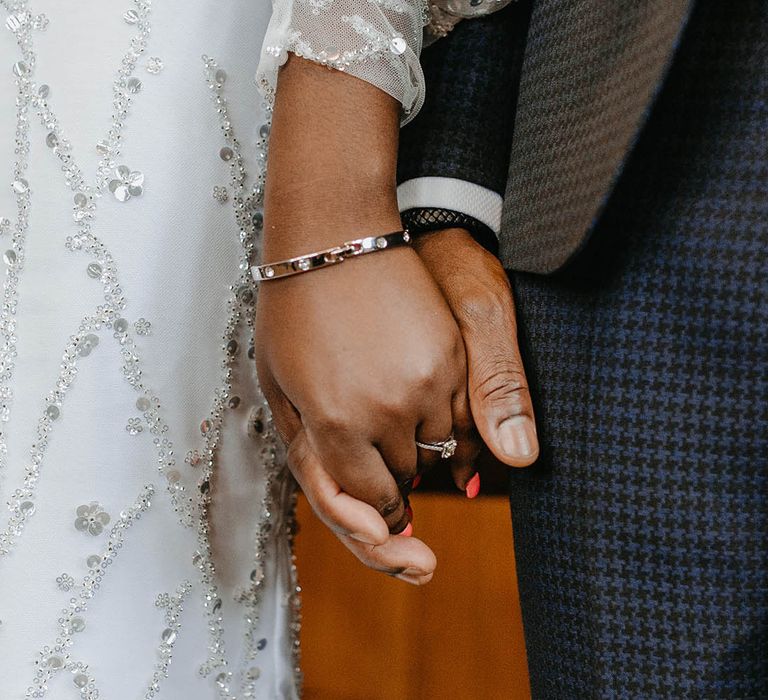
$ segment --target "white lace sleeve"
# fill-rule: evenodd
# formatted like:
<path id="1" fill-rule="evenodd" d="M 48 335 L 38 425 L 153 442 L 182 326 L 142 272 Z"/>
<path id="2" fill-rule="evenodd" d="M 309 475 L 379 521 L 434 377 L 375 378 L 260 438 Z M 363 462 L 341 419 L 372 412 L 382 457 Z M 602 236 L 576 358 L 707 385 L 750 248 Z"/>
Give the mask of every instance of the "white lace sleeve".
<path id="1" fill-rule="evenodd" d="M 286 61 L 289 52 L 345 72 L 367 81 L 389 94 L 402 104 L 403 125 L 417 114 L 424 101 L 424 79 L 419 60 L 423 38 L 423 27 L 429 18 L 426 2 L 422 0 L 272 0 L 273 13 L 264 42 L 256 77 L 262 92 L 269 102 L 274 98 L 279 67 Z"/>

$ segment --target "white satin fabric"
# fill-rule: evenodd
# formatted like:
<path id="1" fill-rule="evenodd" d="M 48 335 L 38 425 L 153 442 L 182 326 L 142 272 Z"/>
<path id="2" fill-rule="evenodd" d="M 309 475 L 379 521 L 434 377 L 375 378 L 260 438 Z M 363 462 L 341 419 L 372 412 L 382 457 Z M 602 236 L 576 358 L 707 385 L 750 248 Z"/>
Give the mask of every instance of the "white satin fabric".
<path id="1" fill-rule="evenodd" d="M 132 323 L 142 317 L 151 322 L 151 335 L 137 337 L 146 381 L 161 400 L 185 486 L 194 492 L 197 472 L 183 461 L 185 452 L 200 443 L 200 425 L 221 382 L 220 358 L 229 286 L 237 277 L 239 233 L 230 202 L 222 205 L 212 197 L 213 186 L 229 185 L 229 166 L 220 159 L 221 129 L 204 75 L 201 53 L 214 57 L 227 72 L 227 97 L 246 165 L 256 165 L 254 145 L 266 116 L 253 79 L 270 12 L 267 1 L 156 0 L 153 4 L 151 38 L 137 73 L 143 84 L 127 119 L 121 161 L 145 174 L 144 193 L 122 204 L 108 192 L 99 201 L 94 230 L 114 254 L 127 303 L 124 315 Z M 84 361 L 54 426 L 38 486 L 36 510 L 11 553 L 0 559 L 0 699 L 24 698 L 39 650 L 57 640 L 57 619 L 72 594 L 57 588 L 56 578 L 66 571 L 79 581 L 87 571 L 86 558 L 100 549 L 106 539 L 74 528 L 77 506 L 97 500 L 114 523 L 148 482 L 157 486 L 151 509 L 126 532 L 125 543 L 88 607 L 85 630 L 76 634 L 70 657 L 87 663 L 104 700 L 142 699 L 157 661 L 157 649 L 165 622 L 154 601 L 159 593 L 173 593 L 182 580 L 191 580 L 194 589 L 185 602 L 169 677 L 162 682 L 157 697 L 168 700 L 204 700 L 217 697 L 215 674 L 203 679 L 197 673 L 209 643 L 198 572 L 191 562 L 197 546 L 194 530 L 184 529 L 173 512 L 148 431 L 132 436 L 125 427 L 136 415 L 136 393 L 121 376 L 119 346 L 105 328 L 98 347 Z M 32 194 L 26 263 L 21 274 L 18 318 L 18 353 L 13 383 L 15 398 L 9 422 L 2 425 L 8 440 L 8 468 L 0 477 L 2 502 L 20 485 L 38 419 L 45 407 L 45 396 L 59 375 L 62 352 L 82 317 L 101 303 L 101 285 L 86 274 L 87 256 L 65 249 L 65 238 L 73 232 L 72 198 L 57 161 L 45 143 L 46 131 L 32 112 L 29 178 Z M 92 181 L 99 157 L 94 148 L 109 127 L 112 104 L 111 84 L 134 29 L 121 18 L 130 5 L 122 0 L 37 0 L 30 9 L 48 15 L 49 28 L 36 34 L 37 80 L 51 85 L 50 102 L 88 179 Z M 231 670 L 241 668 L 243 611 L 232 595 L 248 578 L 252 559 L 255 516 L 265 485 L 244 423 L 257 392 L 255 372 L 243 371 L 234 380 L 243 406 L 226 417 L 213 505 L 214 556 L 224 609 L 225 634 Z M 257 698 L 296 698 L 289 645 L 287 601 L 290 554 L 278 514 L 268 549 L 267 576 L 259 632 L 268 642 L 254 664 L 261 668 Z M 14 146 L 16 88 L 11 67 L 19 58 L 13 35 L 0 24 L 0 217 L 15 219 L 15 199 L 11 187 Z M 46 696 L 56 699 L 80 697 L 69 672 L 56 675 Z M 152 76 L 143 67 L 150 56 L 162 58 L 164 70 Z"/>

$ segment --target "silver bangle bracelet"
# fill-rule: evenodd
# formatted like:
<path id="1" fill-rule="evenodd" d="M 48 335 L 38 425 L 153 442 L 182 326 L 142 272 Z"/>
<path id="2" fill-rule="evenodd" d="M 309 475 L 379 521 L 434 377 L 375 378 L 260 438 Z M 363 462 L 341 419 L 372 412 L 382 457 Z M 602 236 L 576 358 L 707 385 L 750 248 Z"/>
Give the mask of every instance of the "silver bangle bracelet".
<path id="1" fill-rule="evenodd" d="M 411 236 L 407 229 L 383 235 L 366 237 L 347 242 L 335 247 L 277 262 L 251 267 L 251 273 L 254 281 L 258 282 L 276 279 L 315 270 L 340 263 L 349 258 L 380 251 L 388 248 L 399 247 L 410 244 Z"/>

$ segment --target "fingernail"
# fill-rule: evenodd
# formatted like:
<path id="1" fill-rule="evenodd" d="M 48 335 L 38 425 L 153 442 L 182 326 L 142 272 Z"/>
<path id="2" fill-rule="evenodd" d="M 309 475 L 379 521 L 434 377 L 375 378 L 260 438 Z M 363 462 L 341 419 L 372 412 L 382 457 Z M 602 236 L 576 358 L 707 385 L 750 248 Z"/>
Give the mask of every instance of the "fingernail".
<path id="1" fill-rule="evenodd" d="M 413 527 L 412 523 L 409 522 L 402 532 L 397 534 L 404 537 L 411 537 L 413 533 Z"/>
<path id="2" fill-rule="evenodd" d="M 413 510 L 411 506 L 410 505 L 406 507 L 406 512 L 408 516 L 409 521 L 413 521 Z"/>
<path id="3" fill-rule="evenodd" d="M 416 475 L 412 481 L 412 489 L 416 489 L 419 485 L 421 483 L 422 477 L 419 473 L 418 475 Z"/>
<path id="4" fill-rule="evenodd" d="M 423 585 L 427 581 L 422 581 L 423 577 L 421 576 L 410 576 L 403 574 L 398 574 L 394 577 L 412 585 L 417 586 Z"/>
<path id="5" fill-rule="evenodd" d="M 465 488 L 466 495 L 468 499 L 474 499 L 479 494 L 480 490 L 480 475 L 477 471 L 471 479 L 470 479 Z"/>
<path id="6" fill-rule="evenodd" d="M 525 459 L 531 457 L 536 451 L 537 440 L 533 423 L 527 416 L 515 416 L 506 420 L 499 428 L 499 436 L 502 450 L 510 459 Z"/>

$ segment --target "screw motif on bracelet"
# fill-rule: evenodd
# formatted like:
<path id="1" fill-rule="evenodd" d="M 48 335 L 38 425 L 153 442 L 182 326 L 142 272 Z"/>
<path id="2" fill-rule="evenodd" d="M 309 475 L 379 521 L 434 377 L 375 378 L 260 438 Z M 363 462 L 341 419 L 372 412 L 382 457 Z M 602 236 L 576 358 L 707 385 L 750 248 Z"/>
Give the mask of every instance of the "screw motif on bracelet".
<path id="1" fill-rule="evenodd" d="M 338 246 L 285 260 L 252 267 L 251 271 L 254 281 L 258 282 L 286 277 L 311 271 L 343 262 L 347 259 L 395 247 L 401 247 L 410 244 L 411 236 L 407 230 L 403 230 L 378 236 L 371 236 L 346 242 Z"/>

